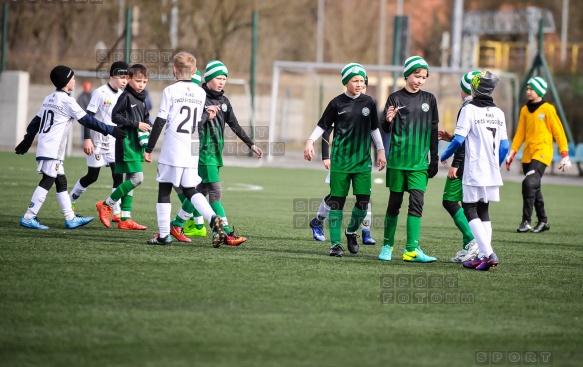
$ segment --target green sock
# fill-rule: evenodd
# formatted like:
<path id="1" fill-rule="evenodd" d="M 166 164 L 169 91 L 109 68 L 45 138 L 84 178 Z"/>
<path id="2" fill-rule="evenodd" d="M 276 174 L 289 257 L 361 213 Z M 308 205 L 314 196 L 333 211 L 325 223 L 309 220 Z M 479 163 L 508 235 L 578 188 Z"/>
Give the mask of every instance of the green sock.
<path id="1" fill-rule="evenodd" d="M 341 210 L 331 210 L 328 215 L 329 227 L 331 243 L 331 247 L 337 244 L 341 244 L 342 220 L 343 214 Z"/>
<path id="2" fill-rule="evenodd" d="M 215 214 L 223 218 L 226 218 L 225 210 L 220 201 L 216 201 L 211 203 L 210 204 L 211 208 L 214 210 Z M 227 224 L 223 226 L 223 227 L 227 234 L 231 232 L 227 221 Z"/>
<path id="3" fill-rule="evenodd" d="M 356 232 L 362 223 L 367 214 L 367 210 L 361 210 L 354 206 L 352 210 L 351 220 L 350 221 L 347 227 L 347 232 L 352 233 Z"/>
<path id="4" fill-rule="evenodd" d="M 421 222 L 421 218 L 416 216 L 408 215 L 407 218 L 407 239 L 406 248 L 407 252 L 413 251 L 418 248 L 418 244 L 420 232 Z"/>
<path id="5" fill-rule="evenodd" d="M 122 197 L 121 198 L 121 210 L 122 218 L 121 216 L 122 222 L 131 218 L 131 214 L 133 201 L 133 196 L 131 195 L 127 195 L 127 194 Z"/>
<path id="6" fill-rule="evenodd" d="M 184 194 L 178 194 L 178 196 L 182 203 L 181 209 L 185 212 L 188 213 L 193 213 L 194 209 L 194 205 L 188 200 Z M 175 226 L 179 226 L 183 228 L 185 223 L 188 220 L 182 218 L 177 214 L 171 224 Z"/>
<path id="7" fill-rule="evenodd" d="M 384 226 L 384 234 L 383 245 L 388 245 L 392 246 L 394 245 L 394 241 L 398 220 L 398 216 L 390 216 L 387 214 L 385 215 Z"/>
<path id="8" fill-rule="evenodd" d="M 177 194 L 178 197 L 182 204 L 183 203 L 184 203 L 185 200 L 187 200 L 186 196 L 182 193 Z"/>
<path id="9" fill-rule="evenodd" d="M 196 218 L 203 216 L 195 209 L 194 209 L 192 213 L 193 213 L 193 219 Z M 203 228 L 204 226 L 204 222 L 201 224 L 195 224 L 195 228 L 199 230 Z"/>
<path id="10" fill-rule="evenodd" d="M 126 180 L 114 190 L 110 196 L 110 197 L 113 201 L 117 201 L 128 194 L 130 191 L 134 189 L 134 187 L 131 181 L 130 180 Z"/>
<path id="11" fill-rule="evenodd" d="M 453 219 L 455 224 L 462 234 L 463 240 L 462 248 L 465 248 L 465 245 L 474 240 L 474 237 L 469 226 L 466 216 L 465 216 L 463 208 L 461 208 L 454 214 Z"/>

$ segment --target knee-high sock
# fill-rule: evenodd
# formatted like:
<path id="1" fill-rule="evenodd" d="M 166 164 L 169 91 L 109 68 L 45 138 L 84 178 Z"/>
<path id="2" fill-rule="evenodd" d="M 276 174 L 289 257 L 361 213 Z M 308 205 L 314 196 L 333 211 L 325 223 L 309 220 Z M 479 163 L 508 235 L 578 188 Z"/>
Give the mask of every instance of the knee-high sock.
<path id="1" fill-rule="evenodd" d="M 200 193 L 197 193 L 190 198 L 191 203 L 193 204 L 195 208 L 204 218 L 207 222 L 211 223 L 211 219 L 215 214 L 215 213 L 204 196 Z"/>
<path id="2" fill-rule="evenodd" d="M 78 180 L 74 186 L 70 193 L 70 201 L 73 203 L 82 196 L 82 195 L 87 189 L 87 188 L 82 186 L 80 182 L 80 180 Z"/>
<path id="3" fill-rule="evenodd" d="M 383 245 L 387 245 L 394 246 L 394 242 L 395 236 L 398 220 L 398 216 L 391 216 L 387 214 L 385 215 L 384 226 L 384 234 Z"/>
<path id="4" fill-rule="evenodd" d="M 217 215 L 221 216 L 221 217 L 223 221 L 223 227 L 226 232 L 229 233 L 231 232 L 229 226 L 225 211 L 220 201 L 215 201 L 209 204 Z"/>
<path id="5" fill-rule="evenodd" d="M 113 206 L 112 209 L 112 213 L 113 215 L 117 215 L 121 213 L 121 200 L 117 200 Z M 117 188 L 112 188 L 112 194 L 116 189 Z"/>
<path id="6" fill-rule="evenodd" d="M 372 211 L 371 204 L 369 201 L 367 208 L 367 212 L 365 217 L 362 223 L 362 230 L 370 230 L 372 217 Z"/>
<path id="7" fill-rule="evenodd" d="M 326 219 L 328 216 L 331 208 L 327 205 L 325 199 L 327 198 L 323 198 L 317 211 L 317 218 L 322 221 Z"/>
<path id="8" fill-rule="evenodd" d="M 492 246 L 492 225 L 491 221 L 482 221 L 482 223 L 485 229 L 487 237 L 487 243 L 489 243 L 491 248 Z M 492 250 L 493 252 L 493 247 Z"/>
<path id="9" fill-rule="evenodd" d="M 56 193 L 57 201 L 58 202 L 64 216 L 66 220 L 71 220 L 75 217 L 75 213 L 72 209 L 71 203 L 69 195 L 66 191 L 62 191 L 64 192 L 58 192 Z"/>
<path id="10" fill-rule="evenodd" d="M 133 203 L 133 190 L 131 190 L 125 195 L 121 198 L 121 216 L 122 222 L 131 218 L 131 214 Z"/>
<path id="11" fill-rule="evenodd" d="M 171 207 L 171 203 L 157 203 L 156 206 L 157 218 L 159 233 L 160 238 L 163 238 L 170 234 L 170 218 L 172 209 Z"/>
<path id="12" fill-rule="evenodd" d="M 110 206 L 114 206 L 116 201 L 120 200 L 120 199 L 134 189 L 134 186 L 131 180 L 126 180 L 114 190 L 105 203 Z M 123 211 L 123 206 L 122 209 Z"/>
<path id="13" fill-rule="evenodd" d="M 354 206 L 352 210 L 352 213 L 350 221 L 347 227 L 347 231 L 348 233 L 352 233 L 356 232 L 362 223 L 367 214 L 367 210 L 361 210 Z"/>
<path id="14" fill-rule="evenodd" d="M 331 247 L 337 244 L 341 244 L 342 220 L 343 215 L 342 210 L 330 210 L 328 218 L 331 243 Z"/>
<path id="15" fill-rule="evenodd" d="M 408 252 L 413 251 L 418 248 L 419 244 L 418 244 L 420 232 L 421 222 L 421 218 L 413 215 L 407 215 L 407 238 L 406 249 Z"/>
<path id="16" fill-rule="evenodd" d="M 192 214 L 195 209 L 194 206 L 190 200 L 186 199 L 183 194 L 179 194 L 179 199 L 181 195 L 185 198 L 182 202 L 182 205 L 174 220 L 173 222 L 172 220 L 172 225 L 183 227 L 184 227 L 185 222 L 192 217 Z"/>
<path id="17" fill-rule="evenodd" d="M 24 215 L 25 219 L 30 219 L 37 216 L 38 213 L 43 204 L 46 199 L 48 192 L 47 190 L 39 186 L 38 185 L 33 194 L 29 206 Z"/>
<path id="18" fill-rule="evenodd" d="M 480 219 L 474 219 L 469 222 L 469 225 L 475 238 L 480 250 L 480 254 L 487 257 L 491 255 L 493 251 L 492 250 L 491 243 L 488 241 L 489 237 L 488 232 L 483 223 Z"/>
<path id="19" fill-rule="evenodd" d="M 462 238 L 463 242 L 462 244 L 462 248 L 474 239 L 474 237 L 469 226 L 466 216 L 465 216 L 463 208 L 460 208 L 453 217 L 454 222 L 456 226 L 462 234 Z"/>

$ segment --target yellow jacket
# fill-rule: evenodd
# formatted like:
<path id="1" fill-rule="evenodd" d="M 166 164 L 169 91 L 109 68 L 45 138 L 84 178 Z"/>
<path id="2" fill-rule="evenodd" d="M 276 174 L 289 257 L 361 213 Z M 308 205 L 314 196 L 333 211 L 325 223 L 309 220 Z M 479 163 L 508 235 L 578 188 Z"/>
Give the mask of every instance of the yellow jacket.
<path id="1" fill-rule="evenodd" d="M 557 143 L 559 148 L 559 152 L 568 152 L 568 145 L 565 133 L 560 120 L 553 105 L 547 102 L 545 102 L 532 113 L 530 113 L 527 106 L 523 106 L 521 110 L 517 130 L 514 137 L 511 149 L 517 153 L 523 142 L 525 143 L 522 159 L 522 163 L 529 163 L 533 159 L 540 161 L 547 166 L 551 164 L 553 153 L 553 138 Z"/>

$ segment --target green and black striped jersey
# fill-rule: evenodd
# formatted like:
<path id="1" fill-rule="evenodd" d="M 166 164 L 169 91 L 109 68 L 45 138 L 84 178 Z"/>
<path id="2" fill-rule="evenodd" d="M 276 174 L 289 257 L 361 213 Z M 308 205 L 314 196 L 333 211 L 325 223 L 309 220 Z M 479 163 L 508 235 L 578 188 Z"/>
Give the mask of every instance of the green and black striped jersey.
<path id="1" fill-rule="evenodd" d="M 403 88 L 389 96 L 383 113 L 385 117 L 389 106 L 400 107 L 391 124 L 385 120 L 382 124 L 383 130 L 390 134 L 390 143 L 388 149 L 387 168 L 406 170 L 427 170 L 429 166 L 429 153 L 432 161 L 438 161 L 438 134 L 437 136 L 439 118 L 436 100 L 433 94 L 423 91 L 412 93 Z"/>
<path id="2" fill-rule="evenodd" d="M 366 172 L 371 171 L 372 166 L 371 157 L 371 132 L 378 128 L 378 118 L 375 101 L 369 96 L 361 94 L 356 98 L 352 98 L 343 93 L 332 100 L 328 105 L 317 125 L 326 131 L 333 129 L 334 138 L 332 144 L 330 157 L 331 161 L 331 171 L 349 173 Z"/>

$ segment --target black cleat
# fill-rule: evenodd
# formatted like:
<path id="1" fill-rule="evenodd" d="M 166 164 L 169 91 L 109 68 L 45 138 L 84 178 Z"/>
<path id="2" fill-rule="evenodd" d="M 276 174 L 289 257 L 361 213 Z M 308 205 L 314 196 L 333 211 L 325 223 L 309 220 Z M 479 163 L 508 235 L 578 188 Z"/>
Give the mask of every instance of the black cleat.
<path id="1" fill-rule="evenodd" d="M 532 230 L 533 233 L 538 233 L 546 231 L 550 229 L 550 226 L 548 222 L 538 222 L 537 224 Z"/>
<path id="2" fill-rule="evenodd" d="M 226 236 L 223 226 L 223 222 L 222 218 L 217 215 L 213 215 L 209 224 L 210 224 L 212 231 L 212 237 L 213 235 L 212 244 L 214 248 L 220 247 L 222 243 L 224 243 Z"/>
<path id="3" fill-rule="evenodd" d="M 342 246 L 338 244 L 336 244 L 330 248 L 330 252 L 329 255 L 335 257 L 342 257 L 344 252 Z"/>
<path id="4" fill-rule="evenodd" d="M 357 238 L 360 237 L 355 233 L 349 233 L 345 232 L 345 235 L 347 239 L 347 244 L 349 252 L 353 254 L 357 254 L 359 250 L 359 246 Z"/>
<path id="5" fill-rule="evenodd" d="M 529 221 L 523 221 L 519 226 L 517 229 L 517 232 L 520 233 L 524 233 L 528 232 L 532 230 L 532 228 Z"/>

